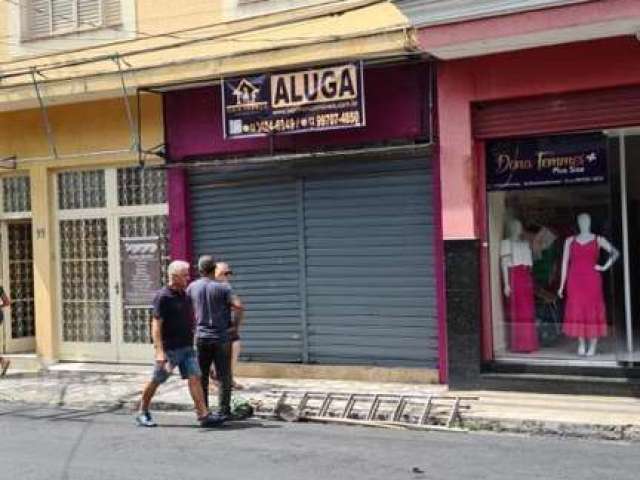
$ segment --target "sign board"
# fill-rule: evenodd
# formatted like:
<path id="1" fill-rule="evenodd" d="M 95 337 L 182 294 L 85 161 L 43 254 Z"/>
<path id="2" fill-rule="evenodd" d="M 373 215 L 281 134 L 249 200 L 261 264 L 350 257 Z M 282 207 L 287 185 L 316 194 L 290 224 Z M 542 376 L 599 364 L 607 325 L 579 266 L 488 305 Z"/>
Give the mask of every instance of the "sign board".
<path id="1" fill-rule="evenodd" d="M 123 302 L 125 306 L 150 306 L 157 291 L 161 286 L 161 269 L 160 240 L 158 236 L 152 237 L 126 237 L 121 239 L 122 279 Z"/>
<path id="2" fill-rule="evenodd" d="M 526 139 L 490 141 L 487 145 L 487 190 L 509 190 L 587 184 L 607 183 L 607 148 L 606 137 L 599 133 L 542 137 Z"/>
<path id="3" fill-rule="evenodd" d="M 277 133 L 289 133 L 318 131 L 365 126 L 363 71 L 361 62 L 353 62 L 345 64 L 280 73 L 262 74 L 226 79 L 222 83 L 223 112 L 224 138 L 238 138 L 267 135 Z"/>

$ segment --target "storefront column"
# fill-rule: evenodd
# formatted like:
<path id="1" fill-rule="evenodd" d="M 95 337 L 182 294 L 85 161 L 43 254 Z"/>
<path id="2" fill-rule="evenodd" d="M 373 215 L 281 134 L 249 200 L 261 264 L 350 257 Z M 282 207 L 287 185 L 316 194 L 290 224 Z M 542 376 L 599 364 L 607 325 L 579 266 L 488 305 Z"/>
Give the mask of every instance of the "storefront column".
<path id="1" fill-rule="evenodd" d="M 46 166 L 37 166 L 30 169 L 32 217 L 33 239 L 34 296 L 36 343 L 36 352 L 45 363 L 56 361 L 57 355 L 57 331 L 55 317 L 55 282 L 54 278 L 55 266 L 55 251 L 52 218 L 53 211 L 51 197 L 51 191 Z"/>
<path id="2" fill-rule="evenodd" d="M 186 169 L 182 168 L 173 168 L 168 170 L 167 177 L 167 194 L 169 209 L 169 223 L 170 255 L 172 260 L 180 259 L 191 262 L 192 258 L 191 236 L 188 187 L 188 177 Z"/>

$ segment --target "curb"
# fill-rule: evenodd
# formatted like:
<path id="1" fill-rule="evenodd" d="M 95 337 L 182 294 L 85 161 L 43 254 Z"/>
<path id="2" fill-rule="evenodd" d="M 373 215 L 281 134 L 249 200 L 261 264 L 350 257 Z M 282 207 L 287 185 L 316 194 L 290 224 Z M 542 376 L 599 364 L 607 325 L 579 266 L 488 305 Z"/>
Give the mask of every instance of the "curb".
<path id="1" fill-rule="evenodd" d="M 464 419 L 464 427 L 472 431 L 482 431 L 486 432 L 522 434 L 534 436 L 555 436 L 567 438 L 576 438 L 615 441 L 640 442 L 640 425 L 609 425 L 573 423 L 531 420 L 485 418 L 479 417 Z"/>
<path id="2" fill-rule="evenodd" d="M 540 421 L 536 420 L 508 419 L 501 419 L 485 417 L 464 418 L 463 427 L 471 432 L 484 432 L 518 434 L 533 436 L 553 436 L 563 438 L 573 438 L 595 440 L 620 441 L 635 443 L 640 443 L 640 425 L 606 425 Z M 57 407 L 87 410 L 99 410 L 99 413 L 107 413 L 120 412 L 133 414 L 137 409 L 138 400 L 125 400 L 113 402 L 65 402 L 61 404 L 57 402 L 31 402 L 14 398 L 3 400 L 7 404 L 24 404 L 39 407 Z M 190 404 L 162 401 L 154 401 L 152 405 L 154 411 L 171 412 L 192 412 L 194 407 Z M 263 417 L 262 420 L 270 420 Z"/>

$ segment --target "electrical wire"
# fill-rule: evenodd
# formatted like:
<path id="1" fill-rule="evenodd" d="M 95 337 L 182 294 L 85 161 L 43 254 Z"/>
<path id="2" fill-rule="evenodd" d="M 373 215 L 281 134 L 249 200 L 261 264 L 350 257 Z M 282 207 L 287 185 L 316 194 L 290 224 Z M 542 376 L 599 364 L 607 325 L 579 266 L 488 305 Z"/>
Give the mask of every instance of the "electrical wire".
<path id="1" fill-rule="evenodd" d="M 220 34 L 202 37 L 185 39 L 181 42 L 125 52 L 119 54 L 123 58 L 144 54 L 178 48 L 198 43 L 213 41 L 231 41 L 254 42 L 264 41 L 264 39 L 243 39 L 231 38 L 238 35 L 250 33 L 271 28 L 276 28 L 298 22 L 303 22 L 326 17 L 328 12 L 322 12 L 302 18 L 293 22 L 289 19 L 280 20 L 269 24 L 257 26 Z M 41 66 L 2 71 L 0 78 L 8 78 L 30 74 L 36 68 L 40 72 L 104 61 L 113 59 L 115 54 L 106 54 L 88 58 L 81 58 L 73 60 L 42 65 Z M 358 10 L 374 4 L 385 2 L 387 0 L 373 0 L 354 5 L 334 13 L 341 14 Z M 298 38 L 306 41 L 317 39 L 330 39 L 336 35 L 320 37 L 290 37 L 293 39 Z M 286 37 L 273 40 L 279 42 L 287 41 Z M 221 24 L 213 24 L 217 26 Z"/>
<path id="2" fill-rule="evenodd" d="M 176 38 L 190 40 L 201 40 L 197 37 L 182 37 L 180 34 L 195 32 L 209 28 L 213 28 L 227 26 L 237 23 L 263 17 L 275 16 L 284 13 L 280 11 L 271 14 L 259 15 L 243 18 L 192 27 L 165 34 L 159 34 L 150 38 L 158 38 L 164 35 L 171 35 Z M 324 12 L 295 20 L 297 22 L 301 22 L 328 15 L 340 15 L 349 11 L 388 1 L 389 0 L 363 0 L 360 2 L 356 3 L 347 9 Z M 115 46 L 123 44 L 130 44 L 133 39 L 123 39 L 123 40 L 111 42 L 107 45 L 91 46 L 83 47 L 70 50 L 61 50 L 60 53 L 69 54 L 93 50 L 97 48 L 103 48 L 107 46 Z M 332 0 L 308 7 L 300 7 L 288 10 L 288 12 L 307 10 L 310 8 L 321 9 L 333 4 L 341 4 L 343 0 Z M 273 27 L 275 25 L 261 25 L 252 29 L 246 29 L 243 33 L 251 33 L 249 32 Z M 30 61 L 49 56 L 49 53 L 35 57 L 31 57 Z M 0 66 L 3 65 L 16 63 L 16 61 L 0 62 Z M 14 0 L 0 0 L 16 5 Z M 285 25 L 291 23 L 291 21 L 280 22 L 279 25 Z M 201 37 L 201 39 L 206 41 L 209 37 Z M 52 64 L 45 64 L 40 67 L 47 67 Z M 80 60 L 92 60 L 90 57 Z M 170 45 L 166 48 L 171 48 L 175 45 Z M 105 58 L 99 58 L 98 62 Z M 135 33 L 133 30 L 128 32 Z"/>

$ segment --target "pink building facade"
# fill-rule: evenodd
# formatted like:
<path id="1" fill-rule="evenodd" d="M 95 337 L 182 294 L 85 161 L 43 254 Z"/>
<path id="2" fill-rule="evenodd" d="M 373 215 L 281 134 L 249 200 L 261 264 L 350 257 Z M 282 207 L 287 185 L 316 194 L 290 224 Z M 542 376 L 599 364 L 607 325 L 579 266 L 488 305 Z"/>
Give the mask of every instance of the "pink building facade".
<path id="1" fill-rule="evenodd" d="M 440 58 L 437 75 L 438 136 L 442 207 L 442 227 L 446 265 L 445 332 L 448 358 L 446 374 L 452 385 L 492 384 L 498 374 L 537 373 L 628 374 L 640 360 L 640 303 L 636 297 L 635 258 L 633 251 L 639 241 L 635 208 L 640 187 L 636 172 L 640 154 L 636 144 L 640 114 L 640 42 L 631 26 L 640 16 L 640 4 L 632 1 L 614 0 L 578 4 L 425 27 L 419 31 L 422 49 Z M 565 301 L 580 294 L 579 288 L 559 295 L 564 255 L 571 266 L 571 248 L 566 254 L 564 244 L 579 232 L 575 217 L 584 212 L 591 218 L 590 234 L 620 254 L 606 272 L 599 273 L 608 334 L 596 337 L 563 334 Z M 512 268 L 522 264 L 531 273 L 534 287 L 527 300 L 535 305 L 529 320 L 514 319 L 509 303 L 522 300 L 505 294 Z M 523 260 L 509 249 L 515 219 L 525 228 L 516 240 L 531 252 L 531 259 Z M 527 351 L 519 351 L 513 340 L 527 328 L 535 330 L 537 344 Z M 601 175 L 589 176 L 589 169 L 576 164 L 591 150 L 597 151 Z M 510 177 L 498 184 L 491 180 L 509 168 Z M 604 265 L 612 252 L 601 247 L 599 263 Z M 468 280 L 470 266 L 474 266 L 473 281 Z"/>

